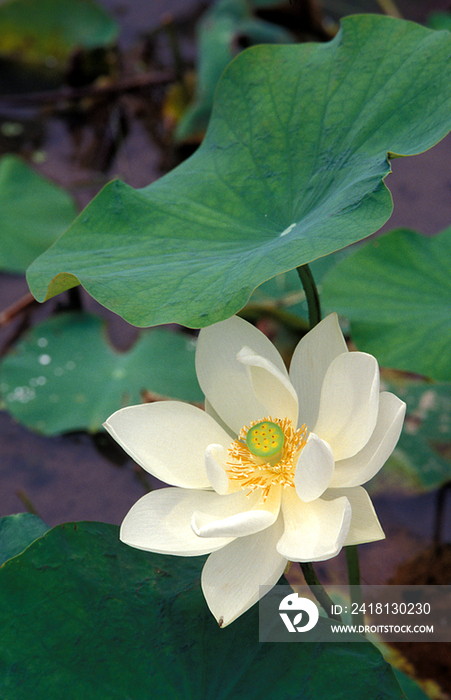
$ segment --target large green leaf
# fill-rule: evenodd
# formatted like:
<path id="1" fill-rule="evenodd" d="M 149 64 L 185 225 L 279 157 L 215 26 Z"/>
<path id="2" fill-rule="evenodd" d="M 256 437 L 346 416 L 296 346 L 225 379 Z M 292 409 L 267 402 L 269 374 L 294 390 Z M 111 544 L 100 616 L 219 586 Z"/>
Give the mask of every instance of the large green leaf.
<path id="1" fill-rule="evenodd" d="M 34 541 L 46 533 L 50 528 L 37 516 L 30 513 L 20 513 L 0 518 L 0 566 L 9 559 L 19 554 Z"/>
<path id="2" fill-rule="evenodd" d="M 92 48 L 111 44 L 117 38 L 118 28 L 115 22 L 101 6 L 92 0 L 17 0 L 6 0 L 0 4 L 0 55 L 12 57 L 33 64 L 48 64 L 52 61 L 64 64 L 74 50 L 81 48 Z"/>
<path id="3" fill-rule="evenodd" d="M 267 279 L 343 247 L 376 231 L 389 217 L 393 203 L 382 179 L 391 171 L 386 152 L 409 155 L 425 150 L 442 138 L 451 127 L 451 35 L 388 17 L 365 15 L 346 18 L 341 31 L 331 43 L 253 47 L 239 55 L 225 71 L 218 86 L 214 109 L 205 140 L 194 156 L 149 187 L 137 191 L 118 181 L 107 186 L 80 216 L 66 234 L 29 268 L 28 279 L 33 294 L 41 301 L 80 283 L 99 301 L 134 324 L 148 325 L 177 321 L 191 327 L 205 326 L 232 315 L 245 304 L 253 290 Z"/>
<path id="4" fill-rule="evenodd" d="M 339 644 L 289 643 L 258 643 L 258 611 L 256 606 L 227 628 L 221 630 L 208 610 L 200 592 L 198 582 L 203 559 L 153 555 L 127 547 L 119 542 L 116 527 L 100 523 L 72 523 L 57 527 L 35 542 L 21 555 L 7 562 L 0 570 L 0 694 L 9 700 L 59 700 L 64 697 L 79 700 L 87 698 L 185 700 L 303 700 L 309 698 L 327 698 L 331 700 L 400 700 L 404 697 L 388 665 L 370 643 Z"/>
<path id="5" fill-rule="evenodd" d="M 6 155 L 0 161 L 0 210 L 1 214 L 0 237 L 0 269 L 10 272 L 25 272 L 30 263 L 49 247 L 72 223 L 76 215 L 75 204 L 69 194 L 41 176 L 20 159 L 12 155 Z"/>
<path id="6" fill-rule="evenodd" d="M 327 307 L 343 314 L 350 320 L 353 339 L 359 349 L 374 354 L 382 365 L 429 376 L 437 380 L 451 381 L 451 228 L 432 238 L 428 238 L 409 230 L 397 230 L 368 243 L 353 255 L 338 264 L 323 281 L 323 299 Z"/>
<path id="7" fill-rule="evenodd" d="M 6 408 L 20 422 L 35 430 L 48 435 L 80 429 L 96 431 L 111 413 L 125 405 L 140 403 L 143 391 L 194 402 L 203 400 L 194 369 L 194 345 L 186 336 L 160 329 L 144 333 L 130 350 L 122 353 L 115 350 L 108 341 L 102 320 L 85 313 L 65 313 L 57 316 L 36 326 L 1 362 L 2 378 L 0 388 Z"/>

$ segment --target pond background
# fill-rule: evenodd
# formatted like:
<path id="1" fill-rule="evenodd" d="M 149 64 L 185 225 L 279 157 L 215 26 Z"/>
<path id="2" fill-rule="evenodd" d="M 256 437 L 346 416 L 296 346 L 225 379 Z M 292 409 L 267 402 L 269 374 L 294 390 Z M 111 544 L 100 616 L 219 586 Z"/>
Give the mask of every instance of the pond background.
<path id="1" fill-rule="evenodd" d="M 24 156 L 42 173 L 70 191 L 81 207 L 85 206 L 106 182 L 117 177 L 136 187 L 146 186 L 176 164 L 178 156 L 162 123 L 161 112 L 162 94 L 150 87 L 117 95 L 78 115 L 35 105 L 24 107 L 11 106 L 5 96 L 0 96 L 0 124 L 14 122 L 22 125 L 21 134 L 0 137 L 0 153 L 13 152 Z M 83 433 L 74 433 L 50 438 L 38 435 L 17 424 L 6 412 L 0 411 L 0 517 L 32 508 L 50 526 L 73 520 L 96 520 L 119 524 L 129 509 L 146 491 L 143 472 L 104 435 L 93 436 Z M 425 154 L 392 161 L 393 173 L 385 180 L 394 198 L 394 214 L 382 230 L 388 231 L 399 226 L 412 228 L 430 236 L 451 225 L 451 140 L 449 136 Z M 401 561 L 415 556 L 432 542 L 436 493 L 426 495 L 409 497 L 396 495 L 374 498 L 375 506 L 387 536 L 384 542 L 360 547 L 363 581 L 385 583 Z M 183 0 L 160 2 L 156 0 L 101 0 L 122 27 L 119 43 L 125 74 L 131 74 L 142 61 L 151 40 L 157 63 L 171 65 L 171 56 L 166 35 L 160 33 L 155 43 L 152 35 L 170 13 L 180 28 L 180 47 L 187 64 L 195 60 L 193 29 L 204 5 Z M 123 350 L 131 345 L 137 331 L 98 305 L 82 291 L 83 306 L 108 319 L 110 336 L 116 347 Z M 28 292 L 24 276 L 0 274 L 0 311 L 7 308 Z M 397 5 L 405 18 L 423 21 L 432 9 L 450 9 L 451 2 L 398 1 Z M 323 2 L 326 11 L 334 18 L 357 11 L 379 10 L 376 2 Z M 317 567 L 321 577 L 345 581 L 345 558 L 341 556 Z M 21 331 L 23 316 L 0 328 L 0 352 L 5 352 Z M 28 327 L 47 317 L 60 301 L 56 299 L 43 306 L 35 305 L 26 319 Z M 444 540 L 451 541 L 451 506 L 450 502 L 445 508 Z M 153 487 L 159 484 L 150 478 Z"/>

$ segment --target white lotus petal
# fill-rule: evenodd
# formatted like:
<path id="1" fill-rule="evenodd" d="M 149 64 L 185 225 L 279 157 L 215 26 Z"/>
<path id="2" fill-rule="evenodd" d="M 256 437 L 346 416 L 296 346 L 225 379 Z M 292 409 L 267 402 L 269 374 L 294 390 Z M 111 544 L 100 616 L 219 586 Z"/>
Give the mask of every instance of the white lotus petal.
<path id="1" fill-rule="evenodd" d="M 196 350 L 196 370 L 200 385 L 210 405 L 226 424 L 238 435 L 242 427 L 253 421 L 265 417 L 265 408 L 255 396 L 246 367 L 237 358 L 239 351 L 245 346 L 253 348 L 254 352 L 272 362 L 282 373 L 287 373 L 283 361 L 275 347 L 264 334 L 247 322 L 237 317 L 233 317 L 203 329 L 199 335 Z"/>
<path id="2" fill-rule="evenodd" d="M 211 488 L 205 470 L 204 458 L 206 447 L 214 442 L 228 448 L 230 444 L 230 437 L 215 421 L 202 410 L 191 405 L 172 400 L 123 408 L 108 418 L 104 426 L 112 436 L 139 465 L 159 479 L 169 484 L 186 488 Z"/>
<path id="3" fill-rule="evenodd" d="M 309 502 L 319 498 L 328 487 L 334 472 L 334 456 L 332 450 L 328 444 L 322 440 L 314 433 L 310 433 L 306 444 L 301 453 L 297 463 L 295 474 L 295 485 L 297 494 L 302 501 Z"/>
<path id="4" fill-rule="evenodd" d="M 382 529 L 369 496 L 365 489 L 359 486 L 354 488 L 332 489 L 328 490 L 323 496 L 324 500 L 334 499 L 337 497 L 346 497 L 351 505 L 352 516 L 348 534 L 344 543 L 345 546 L 350 545 L 366 543 L 384 539 L 385 535 Z"/>
<path id="5" fill-rule="evenodd" d="M 334 475 L 330 484 L 330 488 L 357 486 L 366 483 L 379 471 L 393 451 L 401 433 L 406 407 L 404 402 L 394 395 L 388 392 L 381 392 L 379 398 L 379 409 L 377 422 L 373 433 L 365 447 L 352 457 L 337 462 Z"/>
<path id="6" fill-rule="evenodd" d="M 326 560 L 337 555 L 341 549 L 348 534 L 351 517 L 351 507 L 347 498 L 341 497 L 329 501 L 321 498 L 309 503 L 302 502 L 298 497 L 294 489 L 286 488 L 283 494 L 282 503 L 282 512 L 284 520 L 284 532 L 277 545 L 278 552 L 283 556 L 292 561 L 309 562 Z"/>
<path id="7" fill-rule="evenodd" d="M 216 492 L 221 495 L 229 494 L 229 479 L 225 468 L 225 464 L 227 452 L 222 446 L 213 444 L 208 446 L 205 452 L 205 465 L 207 476 L 211 485 Z"/>
<path id="8" fill-rule="evenodd" d="M 241 512 L 218 521 L 212 521 L 209 516 L 197 511 L 192 515 L 191 526 L 195 534 L 201 537 L 231 537 L 235 538 L 250 535 L 265 529 L 273 524 L 275 520 L 271 512 L 263 510 L 258 511 L 251 511 Z"/>
<path id="9" fill-rule="evenodd" d="M 219 415 L 214 409 L 209 402 L 208 399 L 205 399 L 204 404 L 205 412 L 212 417 L 215 421 L 217 423 L 223 428 L 226 433 L 230 435 L 231 441 L 236 439 L 237 435 L 229 426 L 227 426 Z"/>
<path id="10" fill-rule="evenodd" d="M 225 498 L 211 491 L 200 491 L 177 488 L 166 488 L 156 490 L 144 496 L 134 505 L 126 516 L 121 526 L 120 533 L 120 539 L 125 543 L 136 548 L 159 553 L 183 556 L 191 556 L 209 553 L 222 547 L 231 542 L 233 538 L 199 538 L 193 531 L 190 524 L 192 513 L 197 509 L 207 509 L 212 510 Z"/>
<path id="11" fill-rule="evenodd" d="M 320 397 L 322 384 L 327 370 L 332 361 L 339 355 L 349 353 L 338 323 L 337 315 L 333 312 L 313 328 L 298 344 L 293 354 L 290 367 L 290 379 L 297 393 L 299 402 L 299 425 L 306 424 L 311 431 L 316 423 L 319 409 Z"/>
<path id="12" fill-rule="evenodd" d="M 379 371 L 377 362 L 373 356 L 358 351 L 339 355 L 331 363 L 324 378 L 317 422 L 312 430 L 330 444 L 336 461 L 351 457 L 361 450 L 368 442 L 375 428 L 378 413 L 379 397 Z"/>
<path id="13" fill-rule="evenodd" d="M 227 496 L 223 496 L 220 504 L 215 504 L 215 508 L 208 511 L 195 510 L 191 520 L 191 526 L 196 535 L 200 537 L 242 537 L 256 533 L 273 525 L 279 514 L 281 495 L 281 486 L 272 488 L 266 500 L 262 501 L 261 492 L 257 489 L 247 497 L 242 490 Z"/>
<path id="14" fill-rule="evenodd" d="M 296 428 L 298 416 L 298 402 L 296 393 L 286 373 L 281 371 L 271 362 L 262 356 L 255 354 L 253 350 L 244 346 L 237 356 L 238 361 L 247 366 L 250 380 L 254 394 L 259 402 L 265 407 L 265 415 L 275 418 L 289 418 Z"/>
<path id="15" fill-rule="evenodd" d="M 265 585 L 272 586 L 276 584 L 285 569 L 287 560 L 277 552 L 276 545 L 282 533 L 283 526 L 281 516 L 273 526 L 253 535 L 237 539 L 217 553 L 210 555 L 202 571 L 201 584 L 208 606 L 220 625 L 224 627 L 232 622 L 260 599 L 259 587 Z"/>

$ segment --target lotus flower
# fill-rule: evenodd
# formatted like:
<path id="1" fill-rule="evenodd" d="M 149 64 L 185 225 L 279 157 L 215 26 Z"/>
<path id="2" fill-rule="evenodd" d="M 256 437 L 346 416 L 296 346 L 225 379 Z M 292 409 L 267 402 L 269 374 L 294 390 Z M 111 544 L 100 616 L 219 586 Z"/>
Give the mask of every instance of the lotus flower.
<path id="1" fill-rule="evenodd" d="M 406 405 L 390 392 L 380 392 L 378 363 L 370 354 L 348 351 L 334 313 L 311 330 L 296 346 L 289 374 L 277 350 L 264 334 L 237 316 L 201 330 L 196 349 L 196 372 L 206 398 L 205 410 L 173 400 L 120 409 L 107 420 L 105 428 L 140 466 L 172 487 L 155 490 L 141 498 L 132 508 L 121 525 L 120 538 L 128 545 L 153 552 L 183 556 L 210 554 L 203 568 L 201 586 L 208 605 L 221 626 L 228 625 L 259 599 L 259 585 L 274 586 L 289 562 L 323 561 L 337 555 L 343 546 L 381 540 L 384 535 L 367 492 L 361 487 L 379 471 L 397 444 L 402 425 Z"/>

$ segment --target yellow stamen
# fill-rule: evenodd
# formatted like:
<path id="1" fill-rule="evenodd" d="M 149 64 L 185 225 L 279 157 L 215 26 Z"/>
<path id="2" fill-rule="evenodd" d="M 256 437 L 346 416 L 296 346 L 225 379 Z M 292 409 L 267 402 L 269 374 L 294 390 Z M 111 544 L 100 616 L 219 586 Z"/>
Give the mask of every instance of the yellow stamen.
<path id="1" fill-rule="evenodd" d="M 294 429 L 291 422 L 288 418 L 280 419 L 268 417 L 261 420 L 252 422 L 249 427 L 244 427 L 241 431 L 238 439 L 234 441 L 228 451 L 230 460 L 227 464 L 229 468 L 227 472 L 230 479 L 238 481 L 240 486 L 251 493 L 258 488 L 262 489 L 262 499 L 267 500 L 271 487 L 277 485 L 294 487 L 294 474 L 298 458 L 307 441 L 307 429 L 305 425 L 298 429 Z M 263 442 L 260 438 L 268 438 L 269 429 L 273 444 L 268 450 L 261 449 Z M 265 434 L 262 437 L 262 429 Z"/>

